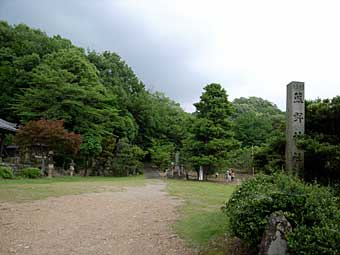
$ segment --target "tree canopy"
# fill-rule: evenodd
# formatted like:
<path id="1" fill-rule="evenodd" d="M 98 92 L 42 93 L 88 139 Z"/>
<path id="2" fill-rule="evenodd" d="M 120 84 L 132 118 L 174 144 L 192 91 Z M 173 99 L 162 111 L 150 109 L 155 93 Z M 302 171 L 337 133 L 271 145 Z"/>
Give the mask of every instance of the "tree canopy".
<path id="1" fill-rule="evenodd" d="M 204 174 L 206 175 L 218 170 L 225 165 L 225 161 L 229 151 L 237 146 L 237 142 L 234 138 L 230 116 L 232 113 L 232 106 L 224 89 L 218 84 L 213 83 L 206 86 L 199 102 L 195 104 L 196 112 L 194 113 L 195 117 L 190 128 L 190 135 L 187 141 L 187 146 L 186 150 L 189 152 L 190 160 L 197 170 L 201 166 L 204 170 Z"/>

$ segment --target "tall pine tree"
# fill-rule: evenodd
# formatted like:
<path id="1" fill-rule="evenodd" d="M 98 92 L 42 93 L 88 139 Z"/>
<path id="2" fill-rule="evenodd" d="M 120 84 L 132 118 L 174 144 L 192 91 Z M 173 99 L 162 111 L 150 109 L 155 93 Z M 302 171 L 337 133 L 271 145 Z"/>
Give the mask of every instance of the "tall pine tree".
<path id="1" fill-rule="evenodd" d="M 232 113 L 232 105 L 228 100 L 228 96 L 225 90 L 218 84 L 213 83 L 206 86 L 199 102 L 195 104 L 196 110 L 194 114 L 196 117 L 191 128 L 191 143 L 188 143 L 191 156 L 191 161 L 197 170 L 200 166 L 203 167 L 205 179 L 209 173 L 210 174 L 222 168 L 225 164 L 227 157 L 227 153 L 238 145 L 238 142 L 234 139 L 234 135 L 232 131 L 232 125 L 230 120 L 230 116 Z"/>

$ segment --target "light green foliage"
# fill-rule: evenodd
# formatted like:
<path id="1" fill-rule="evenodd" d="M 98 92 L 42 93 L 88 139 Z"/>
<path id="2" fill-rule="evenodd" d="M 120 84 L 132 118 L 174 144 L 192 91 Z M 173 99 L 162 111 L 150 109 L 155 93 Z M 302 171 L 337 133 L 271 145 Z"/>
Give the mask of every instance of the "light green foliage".
<path id="1" fill-rule="evenodd" d="M 237 147 L 238 143 L 234 138 L 231 126 L 230 116 L 232 112 L 232 107 L 225 90 L 218 84 L 210 84 L 205 87 L 200 102 L 195 104 L 196 108 L 195 117 L 190 130 L 191 134 L 186 141 L 187 148 L 186 149 L 187 153 L 191 155 L 190 160 L 196 169 L 200 166 L 202 166 L 204 170 L 204 175 L 212 173 L 224 166 L 226 162 L 228 152 Z"/>
<path id="2" fill-rule="evenodd" d="M 43 199 L 50 197 L 58 197 L 68 195 L 73 195 L 98 192 L 107 192 L 122 191 L 124 187 L 145 185 L 146 182 L 144 176 L 124 177 L 91 177 L 86 178 L 82 177 L 58 177 L 50 178 L 28 179 L 4 180 L 0 180 L 0 202 L 24 202 Z"/>
<path id="3" fill-rule="evenodd" d="M 239 116 L 234 120 L 234 124 L 235 138 L 242 142 L 242 145 L 247 147 L 251 146 L 255 146 L 263 144 L 266 140 L 270 136 L 273 129 L 272 125 L 271 120 L 268 116 L 261 115 L 254 112 L 246 112 Z"/>
<path id="4" fill-rule="evenodd" d="M 119 110 L 119 115 L 115 128 L 116 132 L 114 133 L 120 137 L 126 137 L 131 140 L 135 139 L 138 133 L 138 126 L 143 122 L 139 122 L 135 117 L 134 112 L 136 107 L 138 108 L 136 104 L 136 100 L 144 96 L 146 92 L 144 85 L 138 78 L 131 69 L 117 54 L 106 51 L 102 53 L 97 53 L 94 51 L 90 51 L 87 57 L 90 62 L 95 65 L 98 71 L 100 81 L 107 90 L 111 93 L 117 96 L 117 107 Z"/>
<path id="5" fill-rule="evenodd" d="M 31 168 L 25 168 L 20 171 L 20 176 L 24 178 L 35 179 L 41 177 L 41 172 L 39 168 L 29 167 Z"/>
<path id="6" fill-rule="evenodd" d="M 282 113 L 275 104 L 261 98 L 255 97 L 251 97 L 247 98 L 241 97 L 242 98 L 238 98 L 234 99 L 233 103 L 234 109 L 235 107 L 234 117 L 236 117 L 242 114 L 242 113 L 253 112 L 260 113 L 268 115 L 272 115 L 282 114 Z"/>
<path id="7" fill-rule="evenodd" d="M 4 167 L 0 166 L 0 179 L 13 179 L 14 177 L 12 169 L 8 167 Z"/>
<path id="8" fill-rule="evenodd" d="M 232 117 L 234 121 L 233 129 L 235 133 L 235 138 L 240 141 L 243 147 L 258 146 L 262 145 L 272 136 L 274 131 L 280 127 L 281 123 L 285 121 L 284 113 L 279 110 L 276 105 L 268 101 L 261 98 L 254 97 L 246 98 L 241 97 L 234 100 L 233 105 L 235 111 Z"/>
<path id="9" fill-rule="evenodd" d="M 17 118 L 11 106 L 14 101 L 14 95 L 22 93 L 21 89 L 30 87 L 31 81 L 31 72 L 40 62 L 42 57 L 47 54 L 57 51 L 61 49 L 74 48 L 70 41 L 57 36 L 51 38 L 39 30 L 32 29 L 23 24 L 15 26 L 11 26 L 6 22 L 0 20 L 0 89 L 2 93 L 0 95 L 0 118 L 4 118 L 13 121 Z"/>
<path id="10" fill-rule="evenodd" d="M 153 144 L 153 145 L 150 150 L 151 158 L 152 163 L 156 165 L 159 169 L 163 171 L 167 168 L 171 168 L 171 162 L 174 161 L 175 148 L 174 144 L 168 143 L 164 144 L 159 141 L 155 140 L 154 139 Z"/>
<path id="11" fill-rule="evenodd" d="M 232 151 L 228 153 L 228 166 L 230 166 L 237 169 L 247 171 L 250 173 L 254 165 L 253 154 L 257 154 L 255 153 L 261 148 L 256 146 L 252 148 L 250 147 L 243 147 L 233 150 Z"/>
<path id="12" fill-rule="evenodd" d="M 214 239 L 224 235 L 225 232 L 228 232 L 227 218 L 220 209 L 222 204 L 229 198 L 235 188 L 235 185 L 223 185 L 205 182 L 195 182 L 172 180 L 167 180 L 167 189 L 171 195 L 178 197 L 184 201 L 184 204 L 179 208 L 180 218 L 173 228 L 186 240 L 191 244 L 195 246 L 204 246 Z"/>
<path id="13" fill-rule="evenodd" d="M 90 157 L 93 157 L 97 155 L 102 151 L 101 140 L 102 139 L 100 136 L 90 133 L 86 133 L 83 137 L 82 143 L 80 147 L 81 153 Z"/>
<path id="14" fill-rule="evenodd" d="M 230 229 L 233 234 L 249 243 L 255 249 L 259 243 L 268 221 L 270 214 L 281 210 L 293 227 L 293 232 L 288 235 L 288 243 L 290 251 L 294 254 L 338 254 L 340 251 L 340 245 L 338 241 L 340 237 L 340 211 L 338 201 L 327 188 L 323 188 L 316 185 L 307 185 L 298 179 L 288 175 L 276 174 L 272 176 L 259 175 L 254 179 L 249 180 L 243 183 L 233 194 L 231 198 L 227 203 L 225 212 L 229 217 Z"/>

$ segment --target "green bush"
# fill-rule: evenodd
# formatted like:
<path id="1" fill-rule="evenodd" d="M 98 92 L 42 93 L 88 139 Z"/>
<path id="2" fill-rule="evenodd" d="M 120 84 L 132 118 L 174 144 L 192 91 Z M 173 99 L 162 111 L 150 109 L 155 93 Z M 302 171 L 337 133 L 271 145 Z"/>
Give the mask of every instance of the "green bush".
<path id="1" fill-rule="evenodd" d="M 229 217 L 230 229 L 234 235 L 246 241 L 251 247 L 256 248 L 260 242 L 268 221 L 270 214 L 277 211 L 282 211 L 293 227 L 293 231 L 288 236 L 288 246 L 292 254 L 340 254 L 340 211 L 337 200 L 328 188 L 307 184 L 292 176 L 281 174 L 276 174 L 272 176 L 264 175 L 260 175 L 253 179 L 244 182 L 233 194 L 230 200 L 227 202 L 225 210 Z"/>
<path id="2" fill-rule="evenodd" d="M 39 168 L 35 168 L 31 167 L 32 168 L 26 168 L 21 171 L 20 175 L 21 177 L 33 179 L 41 177 L 41 172 Z"/>
<path id="3" fill-rule="evenodd" d="M 13 179 L 14 177 L 13 173 L 11 168 L 7 167 L 0 167 L 0 178 L 5 179 Z"/>

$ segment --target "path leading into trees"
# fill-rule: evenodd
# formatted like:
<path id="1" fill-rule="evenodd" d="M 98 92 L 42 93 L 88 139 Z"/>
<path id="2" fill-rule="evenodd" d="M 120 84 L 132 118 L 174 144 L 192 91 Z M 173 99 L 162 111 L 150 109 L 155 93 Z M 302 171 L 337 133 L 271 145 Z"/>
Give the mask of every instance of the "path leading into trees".
<path id="1" fill-rule="evenodd" d="M 168 196 L 164 190 L 166 186 L 161 180 L 150 180 L 146 187 L 132 187 L 120 192 L 112 192 L 76 195 L 53 198 L 20 204 L 0 203 L 0 254 L 25 254 L 29 255 L 56 254 L 117 254 L 121 255 L 130 254 L 148 255 L 157 254 L 181 254 L 186 255 L 192 253 L 185 246 L 182 240 L 177 237 L 171 229 L 171 224 L 177 219 L 176 208 L 180 202 Z"/>

